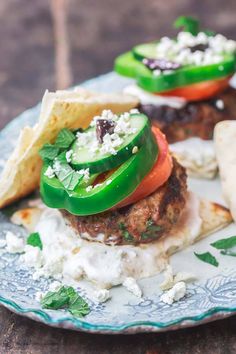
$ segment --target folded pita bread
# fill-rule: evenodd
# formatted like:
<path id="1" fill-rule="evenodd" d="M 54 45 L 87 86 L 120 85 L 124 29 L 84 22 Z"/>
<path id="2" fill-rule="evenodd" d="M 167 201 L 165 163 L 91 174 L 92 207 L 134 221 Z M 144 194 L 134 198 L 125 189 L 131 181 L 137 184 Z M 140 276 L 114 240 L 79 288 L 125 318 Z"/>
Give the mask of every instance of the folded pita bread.
<path id="1" fill-rule="evenodd" d="M 81 88 L 71 91 L 60 91 L 53 93 L 46 92 L 42 101 L 41 111 L 38 123 L 33 127 L 25 127 L 20 133 L 19 139 L 13 152 L 6 164 L 0 180 L 0 209 L 28 194 L 37 188 L 39 184 L 42 162 L 38 154 L 38 152 L 43 145 L 48 142 L 53 143 L 62 128 L 76 129 L 88 127 L 91 120 L 95 115 L 99 115 L 105 109 L 110 109 L 115 113 L 122 113 L 136 107 L 138 103 L 137 99 L 131 96 L 120 94 L 94 94 Z"/>
<path id="2" fill-rule="evenodd" d="M 219 165 L 219 169 L 222 187 L 223 192 L 225 200 L 231 212 L 235 222 L 236 220 L 236 163 L 236 121 L 223 121 L 217 124 L 214 131 L 214 140 L 217 160 Z"/>

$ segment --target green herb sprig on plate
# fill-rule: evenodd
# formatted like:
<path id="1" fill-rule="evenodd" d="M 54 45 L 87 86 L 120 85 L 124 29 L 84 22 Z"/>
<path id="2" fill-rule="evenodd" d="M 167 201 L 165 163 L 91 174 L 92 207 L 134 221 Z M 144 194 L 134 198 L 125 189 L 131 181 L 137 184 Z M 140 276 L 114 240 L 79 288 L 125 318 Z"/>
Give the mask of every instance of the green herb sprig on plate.
<path id="1" fill-rule="evenodd" d="M 73 287 L 62 286 L 58 291 L 53 291 L 55 292 L 50 291 L 42 298 L 41 303 L 42 307 L 46 309 L 58 310 L 59 309 L 67 309 L 73 316 L 78 317 L 83 317 L 87 315 L 90 311 L 90 309 L 88 303 L 77 293 Z"/>

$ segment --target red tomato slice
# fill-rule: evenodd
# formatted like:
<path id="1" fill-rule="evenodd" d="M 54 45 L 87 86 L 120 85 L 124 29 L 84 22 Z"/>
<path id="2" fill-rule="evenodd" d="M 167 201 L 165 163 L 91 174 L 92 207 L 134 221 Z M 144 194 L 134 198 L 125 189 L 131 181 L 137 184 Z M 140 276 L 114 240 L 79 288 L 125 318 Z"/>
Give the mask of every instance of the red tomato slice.
<path id="1" fill-rule="evenodd" d="M 216 95 L 228 87 L 231 76 L 230 77 L 224 78 L 223 79 L 207 81 L 194 84 L 187 86 L 182 87 L 164 92 L 160 93 L 156 93 L 157 95 L 166 96 L 173 96 L 180 97 L 184 98 L 189 101 L 197 101 L 210 98 Z"/>
<path id="2" fill-rule="evenodd" d="M 167 142 L 165 136 L 158 128 L 153 126 L 152 131 L 155 136 L 159 149 L 159 155 L 157 160 L 151 171 L 145 177 L 134 192 L 129 196 L 122 201 L 117 205 L 116 204 L 115 209 L 120 208 L 138 201 L 153 193 L 156 189 L 165 183 L 168 179 L 171 173 L 172 169 L 172 159 L 169 153 L 168 143 Z"/>

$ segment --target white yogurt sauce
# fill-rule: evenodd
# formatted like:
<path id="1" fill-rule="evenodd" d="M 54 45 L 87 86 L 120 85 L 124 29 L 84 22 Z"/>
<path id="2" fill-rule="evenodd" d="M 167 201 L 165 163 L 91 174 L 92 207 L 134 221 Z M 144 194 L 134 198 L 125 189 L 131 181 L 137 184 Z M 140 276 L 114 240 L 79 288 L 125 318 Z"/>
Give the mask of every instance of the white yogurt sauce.
<path id="1" fill-rule="evenodd" d="M 179 97 L 175 97 L 169 96 L 168 97 L 156 95 L 142 89 L 137 86 L 137 85 L 133 84 L 128 86 L 124 88 L 124 93 L 132 95 L 138 98 L 142 104 L 151 104 L 161 106 L 166 105 L 177 109 L 181 108 L 185 106 L 187 102 L 185 99 Z"/>
<path id="2" fill-rule="evenodd" d="M 43 250 L 39 252 L 38 257 L 29 257 L 28 252 L 33 251 L 29 247 L 25 249 L 26 254 L 22 255 L 22 260 L 32 267 L 36 268 L 35 277 L 44 276 L 58 278 L 71 279 L 77 281 L 84 277 L 101 288 L 107 288 L 124 283 L 125 279 L 129 277 L 136 279 L 152 276 L 160 272 L 166 267 L 168 260 L 168 254 L 171 253 L 172 247 L 179 248 L 189 242 L 192 243 L 199 234 L 201 227 L 201 220 L 199 216 L 199 202 L 196 196 L 190 193 L 186 207 L 187 207 L 174 231 L 168 236 L 156 242 L 140 246 L 125 245 L 123 246 L 110 246 L 95 242 L 91 242 L 81 239 L 74 233 L 73 229 L 66 225 L 59 211 L 50 209 L 44 210 L 36 227 L 35 231 L 39 232 L 43 245 Z"/>

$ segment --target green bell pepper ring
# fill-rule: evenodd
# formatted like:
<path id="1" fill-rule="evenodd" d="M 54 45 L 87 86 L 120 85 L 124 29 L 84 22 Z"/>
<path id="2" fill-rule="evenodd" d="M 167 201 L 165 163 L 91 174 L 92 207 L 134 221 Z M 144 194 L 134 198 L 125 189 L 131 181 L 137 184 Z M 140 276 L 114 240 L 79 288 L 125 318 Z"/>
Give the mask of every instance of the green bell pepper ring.
<path id="1" fill-rule="evenodd" d="M 50 178 L 44 175 L 48 167 L 48 163 L 44 163 L 41 174 L 40 190 L 43 201 L 48 207 L 66 210 L 72 214 L 82 216 L 100 213 L 111 208 L 127 197 L 129 195 L 135 190 L 142 180 L 149 172 L 152 168 L 158 156 L 158 147 L 155 139 L 150 131 L 150 139 L 141 147 L 139 151 L 122 164 L 119 168 L 102 183 L 94 187 L 90 190 L 79 184 L 74 191 L 70 192 L 65 189 L 56 177 Z"/>
<path id="2" fill-rule="evenodd" d="M 137 79 L 137 84 L 146 91 L 158 93 L 168 91 L 176 88 L 190 85 L 196 83 L 223 78 L 232 75 L 236 69 L 236 64 L 235 55 L 232 54 L 224 55 L 224 59 L 222 62 L 214 64 L 201 66 L 185 66 L 168 74 L 163 74 L 156 76 L 139 61 L 135 59 L 133 53 L 129 52 L 120 56 L 116 59 L 114 68 L 116 72 L 122 75 Z"/>

